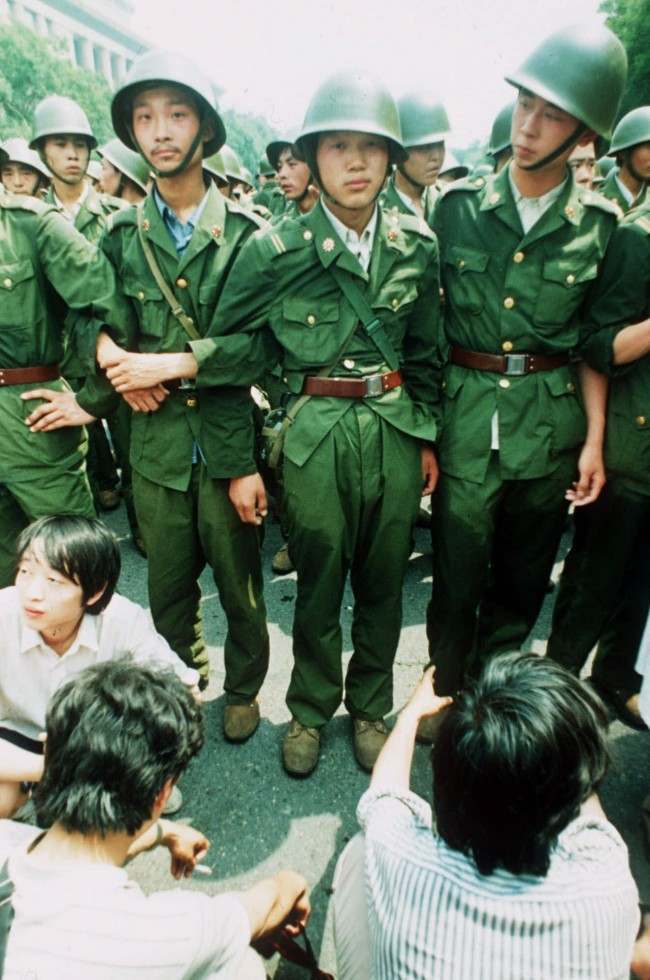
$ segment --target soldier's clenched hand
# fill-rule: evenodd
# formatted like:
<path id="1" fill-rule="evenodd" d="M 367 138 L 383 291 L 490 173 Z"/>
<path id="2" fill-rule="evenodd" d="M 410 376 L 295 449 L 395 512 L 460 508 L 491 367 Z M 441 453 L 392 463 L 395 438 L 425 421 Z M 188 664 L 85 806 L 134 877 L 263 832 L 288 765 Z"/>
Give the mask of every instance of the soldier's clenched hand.
<path id="1" fill-rule="evenodd" d="M 439 471 L 437 461 L 433 450 L 428 446 L 422 446 L 421 451 L 421 460 L 423 483 L 422 496 L 429 495 L 434 491 L 438 481 Z"/>
<path id="2" fill-rule="evenodd" d="M 75 393 L 71 391 L 58 391 L 47 389 L 35 389 L 21 394 L 21 398 L 25 401 L 39 399 L 43 399 L 44 403 L 36 408 L 25 420 L 25 424 L 29 427 L 31 432 L 50 431 L 65 427 L 85 425 L 95 421 L 95 417 L 82 409 L 77 402 Z"/>
<path id="3" fill-rule="evenodd" d="M 260 525 L 268 512 L 267 498 L 263 481 L 259 474 L 257 473 L 251 475 L 230 479 L 229 497 L 241 520 L 245 523 Z"/>

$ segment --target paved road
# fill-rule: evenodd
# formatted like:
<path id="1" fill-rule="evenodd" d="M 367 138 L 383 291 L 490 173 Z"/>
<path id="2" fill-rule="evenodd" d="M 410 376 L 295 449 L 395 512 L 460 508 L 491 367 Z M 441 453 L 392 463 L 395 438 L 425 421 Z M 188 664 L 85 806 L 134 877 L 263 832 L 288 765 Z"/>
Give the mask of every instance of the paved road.
<path id="1" fill-rule="evenodd" d="M 278 526 L 271 523 L 267 528 L 264 555 L 272 664 L 261 695 L 263 717 L 258 732 L 246 745 L 234 746 L 225 743 L 221 734 L 224 620 L 211 577 L 205 573 L 202 580 L 206 635 L 210 648 L 212 676 L 206 695 L 206 745 L 181 782 L 186 805 L 178 817 L 200 828 L 213 843 L 207 861 L 214 869 L 214 878 L 194 878 L 187 886 L 211 893 L 247 887 L 257 879 L 289 865 L 305 874 L 312 889 L 313 916 L 309 931 L 325 969 L 335 969 L 327 902 L 337 854 L 356 829 L 355 806 L 369 779 L 356 765 L 351 748 L 349 720 L 341 710 L 327 728 L 318 770 L 308 781 L 296 781 L 284 774 L 280 761 L 280 743 L 289 715 L 283 700 L 291 666 L 291 625 L 296 586 L 295 575 L 280 578 L 272 574 L 270 561 L 280 542 Z M 615 722 L 610 729 L 613 763 L 600 795 L 606 810 L 628 843 L 633 871 L 643 900 L 650 903 L 650 868 L 640 829 L 640 804 L 650 789 L 650 775 L 647 764 L 650 734 L 636 733 Z M 421 672 L 426 652 L 424 613 L 431 585 L 429 532 L 418 530 L 405 586 L 404 625 L 395 669 L 395 705 L 402 705 Z M 123 508 L 106 518 L 122 541 L 123 568 L 119 590 L 146 607 L 146 564 L 129 542 Z M 146 890 L 174 887 L 163 854 L 153 853 L 135 861 L 131 871 Z M 427 750 L 417 747 L 412 788 L 430 799 L 430 773 Z M 552 602 L 550 595 L 527 647 L 543 653 Z M 344 647 L 349 657 L 352 598 L 347 592 L 343 611 Z M 273 975 L 280 980 L 298 980 L 306 974 L 281 964 Z"/>

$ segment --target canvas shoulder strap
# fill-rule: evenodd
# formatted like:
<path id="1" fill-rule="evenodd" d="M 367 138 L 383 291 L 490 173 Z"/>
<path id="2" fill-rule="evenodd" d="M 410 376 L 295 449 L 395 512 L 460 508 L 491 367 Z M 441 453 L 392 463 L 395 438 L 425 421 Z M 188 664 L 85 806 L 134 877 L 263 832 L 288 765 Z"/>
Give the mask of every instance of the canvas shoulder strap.
<path id="1" fill-rule="evenodd" d="M 331 265 L 329 271 L 361 322 L 367 335 L 378 350 L 391 371 L 397 370 L 399 366 L 399 359 L 391 341 L 387 334 L 383 325 L 370 306 L 367 299 L 352 278 L 336 266 Z"/>

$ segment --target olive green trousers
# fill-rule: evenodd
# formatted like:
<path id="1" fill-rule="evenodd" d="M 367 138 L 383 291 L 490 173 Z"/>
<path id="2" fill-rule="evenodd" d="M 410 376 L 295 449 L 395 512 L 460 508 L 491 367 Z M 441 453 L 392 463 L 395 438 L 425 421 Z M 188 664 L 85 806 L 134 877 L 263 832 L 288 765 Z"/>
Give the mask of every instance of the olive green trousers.
<path id="1" fill-rule="evenodd" d="M 498 452 L 493 452 L 484 483 L 478 484 L 442 474 L 433 500 L 432 527 L 433 551 L 433 595 L 426 614 L 430 660 L 436 667 L 436 691 L 442 695 L 453 695 L 462 685 L 469 669 L 477 673 L 490 655 L 519 649 L 535 623 L 542 605 L 566 520 L 568 505 L 564 496 L 576 475 L 576 456 L 572 453 L 564 455 L 553 474 L 530 480 L 505 480 L 500 476 Z"/>
<path id="2" fill-rule="evenodd" d="M 293 633 L 294 665 L 286 701 L 293 717 L 308 727 L 320 727 L 330 719 L 343 699 L 341 607 L 348 572 L 353 592 L 352 637 L 353 652 L 345 680 L 345 705 L 352 716 L 373 721 L 390 712 L 392 705 L 392 669 L 402 621 L 402 585 L 412 546 L 413 527 L 417 516 L 422 485 L 419 441 L 387 424 L 365 404 L 354 404 L 323 440 L 305 464 L 300 468 L 285 458 L 283 471 L 290 554 L 297 571 L 298 583 Z"/>
<path id="3" fill-rule="evenodd" d="M 263 590 L 258 529 L 241 521 L 228 496 L 229 481 L 209 479 L 203 463 L 193 465 L 191 484 L 186 492 L 170 489 L 149 481 L 137 471 L 133 471 L 133 491 L 138 523 L 147 549 L 149 602 L 155 626 L 181 658 L 207 677 L 208 657 L 202 628 L 201 593 L 198 579 L 206 564 L 210 565 L 227 621 L 227 632 L 224 643 L 225 677 L 224 688 L 230 703 L 247 703 L 253 700 L 262 685 L 268 667 L 269 646 Z"/>

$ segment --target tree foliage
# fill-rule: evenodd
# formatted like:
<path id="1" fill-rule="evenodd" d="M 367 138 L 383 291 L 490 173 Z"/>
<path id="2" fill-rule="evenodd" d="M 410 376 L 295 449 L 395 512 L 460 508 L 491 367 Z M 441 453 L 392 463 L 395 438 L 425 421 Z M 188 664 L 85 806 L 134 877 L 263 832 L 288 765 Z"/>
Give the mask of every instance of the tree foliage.
<path id="1" fill-rule="evenodd" d="M 13 23 L 0 27 L 0 139 L 16 136 L 30 137 L 33 111 L 37 103 L 47 95 L 55 94 L 67 96 L 76 100 L 85 110 L 100 145 L 113 137 L 110 114 L 111 89 L 101 76 L 75 67 L 66 57 L 64 42 L 54 42 L 50 37 L 46 40 L 23 25 Z M 229 143 L 246 166 L 255 174 L 258 161 L 274 133 L 263 118 L 226 111 L 224 115 Z"/>
<path id="2" fill-rule="evenodd" d="M 650 104 L 650 0 L 604 0 L 601 9 L 607 16 L 607 24 L 619 36 L 627 51 L 629 67 L 627 85 L 624 93 L 620 116 L 636 107 Z"/>

